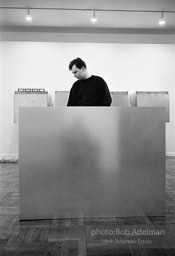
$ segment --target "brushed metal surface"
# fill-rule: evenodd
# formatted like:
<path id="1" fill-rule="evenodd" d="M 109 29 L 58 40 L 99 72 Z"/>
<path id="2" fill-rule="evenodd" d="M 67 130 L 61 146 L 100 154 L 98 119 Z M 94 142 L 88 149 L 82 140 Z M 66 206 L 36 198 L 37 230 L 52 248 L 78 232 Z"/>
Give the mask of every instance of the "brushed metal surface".
<path id="1" fill-rule="evenodd" d="M 20 219 L 39 219 L 67 217 L 120 216 L 137 216 L 154 215 L 159 216 L 164 214 L 165 194 L 165 112 L 164 108 L 119 108 L 91 107 L 67 108 L 63 107 L 49 108 L 20 108 L 19 137 L 19 157 L 20 179 Z"/>
<path id="2" fill-rule="evenodd" d="M 169 122 L 169 93 L 165 91 L 145 91 L 141 92 L 136 92 L 136 105 L 139 107 L 165 107 L 166 109 L 166 122 Z"/>
<path id="3" fill-rule="evenodd" d="M 126 91 L 122 91 L 124 92 L 111 92 L 112 102 L 111 106 L 123 106 L 128 107 L 129 105 L 129 101 L 128 92 Z"/>
<path id="4" fill-rule="evenodd" d="M 21 92 L 15 91 L 14 96 L 14 123 L 17 123 L 19 118 L 19 107 L 47 107 L 48 105 L 48 92 Z"/>
<path id="5" fill-rule="evenodd" d="M 69 95 L 69 91 L 55 91 L 55 106 L 67 106 L 68 99 Z"/>

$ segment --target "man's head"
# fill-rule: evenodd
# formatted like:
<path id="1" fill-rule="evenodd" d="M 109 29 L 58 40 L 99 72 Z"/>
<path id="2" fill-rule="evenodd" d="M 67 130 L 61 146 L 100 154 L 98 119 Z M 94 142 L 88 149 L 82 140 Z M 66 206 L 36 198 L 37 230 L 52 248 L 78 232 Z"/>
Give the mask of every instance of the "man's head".
<path id="1" fill-rule="evenodd" d="M 74 75 L 74 77 L 75 77 L 80 80 L 88 78 L 87 77 L 86 63 L 80 58 L 75 58 L 77 59 L 72 60 L 69 65 L 69 70 L 71 70 Z"/>

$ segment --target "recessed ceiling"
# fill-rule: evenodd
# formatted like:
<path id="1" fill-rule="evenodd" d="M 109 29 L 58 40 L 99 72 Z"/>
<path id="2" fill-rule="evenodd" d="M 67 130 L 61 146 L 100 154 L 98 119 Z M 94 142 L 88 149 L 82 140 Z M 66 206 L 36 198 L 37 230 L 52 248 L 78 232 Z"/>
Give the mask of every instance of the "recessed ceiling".
<path id="1" fill-rule="evenodd" d="M 164 33 L 175 33 L 175 0 L 124 0 L 95 0 L 97 1 L 89 0 L 76 0 L 78 1 L 70 0 L 63 1 L 59 0 L 0 0 L 0 7 L 11 7 L 26 8 L 26 9 L 0 9 L 0 24 L 2 30 L 19 28 L 27 31 L 29 28 L 35 30 L 36 28 L 43 30 L 44 28 L 51 29 L 78 29 L 76 28 L 87 30 L 92 29 L 120 30 L 120 32 L 126 30 L 144 30 L 149 31 L 153 30 Z M 165 11 L 164 16 L 167 24 L 163 27 L 158 26 L 158 20 L 160 19 L 161 11 Z M 27 23 L 25 19 L 27 12 L 27 8 L 32 8 L 30 12 L 33 18 L 32 23 Z M 90 19 L 93 13 L 92 9 L 95 9 L 98 20 L 96 23 L 92 23 Z M 53 10 L 54 8 L 77 9 L 83 9 L 81 10 Z M 44 9 L 36 9 L 39 8 L 53 8 L 52 10 Z M 98 9 L 109 10 L 107 11 L 98 11 Z M 144 11 L 142 12 L 132 12 L 133 10 L 140 11 Z M 124 11 L 114 11 L 112 10 L 126 10 Z M 128 10 L 131 10 L 131 12 L 124 12 Z M 149 10 L 151 12 L 144 12 Z M 165 12 L 170 11 L 172 12 Z"/>

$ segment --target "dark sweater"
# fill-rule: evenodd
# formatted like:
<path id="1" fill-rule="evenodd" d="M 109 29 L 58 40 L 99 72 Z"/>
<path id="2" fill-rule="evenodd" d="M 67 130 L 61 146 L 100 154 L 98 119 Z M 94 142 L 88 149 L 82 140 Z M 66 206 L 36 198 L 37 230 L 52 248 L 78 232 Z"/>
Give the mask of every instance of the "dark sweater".
<path id="1" fill-rule="evenodd" d="M 105 81 L 101 77 L 92 75 L 92 76 L 84 80 L 77 80 L 73 85 L 70 91 L 69 97 L 68 101 L 67 106 L 110 106 L 112 101 L 110 93 L 107 85 Z"/>

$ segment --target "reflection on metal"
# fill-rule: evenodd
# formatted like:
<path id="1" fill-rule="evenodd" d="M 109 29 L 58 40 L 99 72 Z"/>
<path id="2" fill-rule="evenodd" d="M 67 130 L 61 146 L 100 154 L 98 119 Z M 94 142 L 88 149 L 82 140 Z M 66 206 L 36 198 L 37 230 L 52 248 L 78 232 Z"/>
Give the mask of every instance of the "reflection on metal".
<path id="1" fill-rule="evenodd" d="M 66 217 L 133 216 L 154 215 L 159 216 L 164 214 L 165 192 L 165 133 L 164 108 L 129 108 L 125 107 L 117 108 L 94 107 L 88 108 L 84 107 L 74 108 L 61 107 L 51 108 L 34 108 L 20 108 L 19 135 L 19 157 L 20 179 L 20 219 L 42 219 Z"/>
<path id="2" fill-rule="evenodd" d="M 128 92 L 126 91 L 122 91 L 124 92 L 111 92 L 112 102 L 111 106 L 121 106 L 125 107 L 124 106 L 128 107 L 129 105 Z"/>
<path id="3" fill-rule="evenodd" d="M 132 106 L 145 107 L 165 107 L 166 109 L 166 122 L 169 122 L 169 93 L 166 91 L 137 91 L 136 93 L 131 95 L 131 104 Z"/>
<path id="4" fill-rule="evenodd" d="M 22 89 L 18 89 L 18 91 L 15 91 L 14 96 L 14 123 L 18 123 L 18 119 L 19 107 L 36 107 L 36 106 L 40 107 L 44 107 L 48 106 L 49 99 L 48 94 L 48 92 L 43 89 L 39 89 L 21 88 Z"/>

